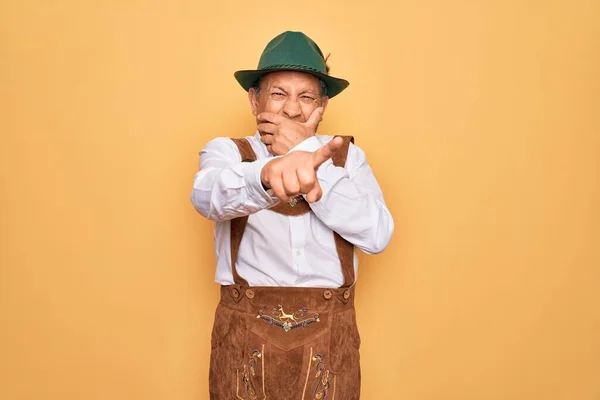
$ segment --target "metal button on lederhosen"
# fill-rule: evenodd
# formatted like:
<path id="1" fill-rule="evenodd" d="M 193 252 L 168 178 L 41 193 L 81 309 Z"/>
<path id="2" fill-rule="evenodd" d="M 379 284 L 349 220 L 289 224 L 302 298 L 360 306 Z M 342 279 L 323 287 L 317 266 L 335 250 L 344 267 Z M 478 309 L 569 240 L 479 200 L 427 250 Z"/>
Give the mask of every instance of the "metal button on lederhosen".
<path id="1" fill-rule="evenodd" d="M 213 330 L 210 367 L 210 395 L 212 400 L 239 399 L 249 400 L 262 399 L 290 400 L 321 399 L 358 399 L 360 391 L 359 336 L 355 321 L 353 245 L 334 232 L 334 238 L 344 278 L 344 285 L 340 288 L 252 287 L 237 272 L 235 262 L 248 217 L 241 217 L 231 220 L 231 254 L 234 285 L 222 286 L 221 301 L 217 308 Z M 304 199 L 289 203 L 281 203 L 271 209 L 260 212 L 276 212 L 286 215 L 299 215 L 312 211 Z M 237 146 L 243 161 L 253 161 L 257 158 L 247 139 L 232 139 Z M 344 166 L 351 137 L 344 137 L 344 146 L 332 159 L 336 166 Z"/>

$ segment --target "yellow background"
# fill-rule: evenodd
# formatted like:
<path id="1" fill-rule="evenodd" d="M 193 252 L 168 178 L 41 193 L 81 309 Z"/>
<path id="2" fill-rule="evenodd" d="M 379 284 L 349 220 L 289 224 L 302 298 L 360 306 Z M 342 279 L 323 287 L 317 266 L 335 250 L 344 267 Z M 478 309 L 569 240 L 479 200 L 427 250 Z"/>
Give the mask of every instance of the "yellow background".
<path id="1" fill-rule="evenodd" d="M 254 67 L 266 42 L 285 29 L 302 30 L 315 39 L 330 58 L 331 72 L 352 82 L 348 90 L 330 102 L 321 133 L 353 135 L 367 153 L 396 221 L 396 232 L 388 249 L 381 256 L 361 256 L 357 311 L 362 335 L 363 399 L 537 399 L 600 400 L 600 160 L 600 7 L 597 1 L 537 1 L 265 2 L 13 0 L 0 5 L 0 400 L 35 399 L 206 399 L 210 329 L 217 300 L 211 224 L 194 211 L 188 199 L 201 148 L 213 136 L 245 136 L 255 129 L 245 94 L 232 77 L 234 70 Z"/>

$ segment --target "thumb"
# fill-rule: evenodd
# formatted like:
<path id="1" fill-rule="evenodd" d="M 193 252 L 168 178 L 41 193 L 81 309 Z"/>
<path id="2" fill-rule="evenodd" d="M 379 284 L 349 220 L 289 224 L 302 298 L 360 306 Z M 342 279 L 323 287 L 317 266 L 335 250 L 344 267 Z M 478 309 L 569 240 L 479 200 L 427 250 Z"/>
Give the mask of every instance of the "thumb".
<path id="1" fill-rule="evenodd" d="M 322 190 L 318 181 L 315 181 L 315 184 L 311 190 L 306 194 L 306 198 L 307 202 L 311 203 L 316 202 L 320 200 L 322 196 Z"/>
<path id="2" fill-rule="evenodd" d="M 333 156 L 336 152 L 340 150 L 344 143 L 342 138 L 338 136 L 331 140 L 331 141 L 324 145 L 313 153 L 313 165 L 315 169 L 316 169 Z"/>
<path id="3" fill-rule="evenodd" d="M 322 107 L 317 107 L 311 114 L 309 118 L 305 123 L 305 125 L 312 127 L 316 130 L 318 124 L 322 121 L 322 117 L 324 112 L 324 108 Z"/>

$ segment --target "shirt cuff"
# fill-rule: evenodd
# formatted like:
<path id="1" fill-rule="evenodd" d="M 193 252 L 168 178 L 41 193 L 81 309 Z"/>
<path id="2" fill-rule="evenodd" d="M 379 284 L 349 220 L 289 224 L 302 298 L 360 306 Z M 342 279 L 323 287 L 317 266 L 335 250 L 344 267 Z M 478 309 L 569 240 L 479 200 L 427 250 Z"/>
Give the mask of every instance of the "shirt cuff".
<path id="1" fill-rule="evenodd" d="M 316 136 L 311 136 L 298 144 L 289 151 L 288 154 L 295 151 L 304 151 L 313 152 L 319 149 L 323 145 L 320 141 Z"/>
<path id="2" fill-rule="evenodd" d="M 268 158 L 260 159 L 253 162 L 246 162 L 242 163 L 242 170 L 246 186 L 248 190 L 249 197 L 254 200 L 260 205 L 264 207 L 268 207 L 276 204 L 279 200 L 273 193 L 272 189 L 265 190 L 262 184 L 261 175 L 262 170 L 267 163 L 279 157 L 270 157 Z"/>

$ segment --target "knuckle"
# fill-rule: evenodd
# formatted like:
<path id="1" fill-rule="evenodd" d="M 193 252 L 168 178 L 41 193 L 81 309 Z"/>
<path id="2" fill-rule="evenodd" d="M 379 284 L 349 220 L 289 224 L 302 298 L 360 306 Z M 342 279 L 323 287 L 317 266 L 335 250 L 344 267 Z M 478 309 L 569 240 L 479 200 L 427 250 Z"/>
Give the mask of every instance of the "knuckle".
<path id="1" fill-rule="evenodd" d="M 281 172 L 281 168 L 279 164 L 279 163 L 276 164 L 271 166 L 270 171 L 270 173 L 277 175 L 279 175 Z"/>
<path id="2" fill-rule="evenodd" d="M 315 185 L 315 178 L 312 176 L 308 174 L 303 174 L 301 178 L 303 186 L 312 187 Z"/>

